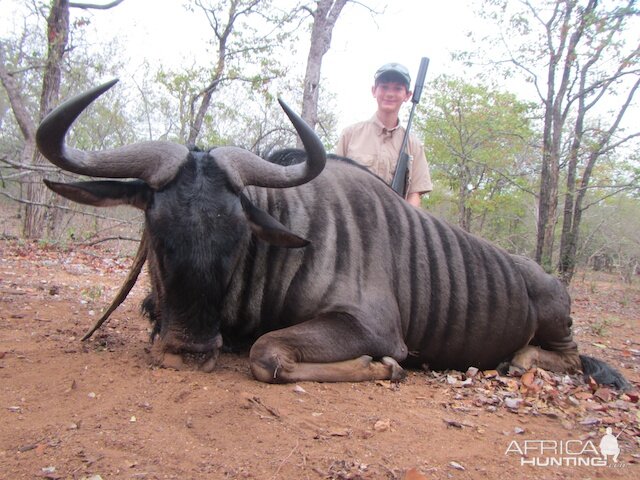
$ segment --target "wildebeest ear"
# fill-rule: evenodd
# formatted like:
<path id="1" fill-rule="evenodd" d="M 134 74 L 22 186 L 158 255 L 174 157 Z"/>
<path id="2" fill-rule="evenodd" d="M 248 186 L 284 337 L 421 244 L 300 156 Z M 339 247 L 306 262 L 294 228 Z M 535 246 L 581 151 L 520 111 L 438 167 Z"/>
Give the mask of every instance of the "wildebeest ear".
<path id="1" fill-rule="evenodd" d="M 307 246 L 311 242 L 298 236 L 291 232 L 282 224 L 266 212 L 253 205 L 245 195 L 240 195 L 240 197 L 243 209 L 252 231 L 257 237 L 271 245 L 288 248 L 298 248 Z"/>
<path id="2" fill-rule="evenodd" d="M 150 187 L 144 182 L 137 180 L 125 182 L 126 181 L 94 181 L 65 183 L 53 182 L 45 179 L 44 182 L 51 190 L 68 199 L 80 203 L 95 206 L 107 207 L 107 206 L 130 205 L 143 210 L 147 207 L 152 191 Z"/>

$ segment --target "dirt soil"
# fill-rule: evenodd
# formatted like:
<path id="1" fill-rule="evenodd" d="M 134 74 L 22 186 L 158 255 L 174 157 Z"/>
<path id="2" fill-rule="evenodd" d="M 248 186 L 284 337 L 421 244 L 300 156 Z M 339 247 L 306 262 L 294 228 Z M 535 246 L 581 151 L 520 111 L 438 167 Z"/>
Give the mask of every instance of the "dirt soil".
<path id="1" fill-rule="evenodd" d="M 572 287 L 575 332 L 582 351 L 610 362 L 636 384 L 634 390 L 625 394 L 568 376 L 538 370 L 504 377 L 493 371 L 443 372 L 411 371 L 402 383 L 378 382 L 330 384 L 265 385 L 252 379 L 246 355 L 222 354 L 214 373 L 161 369 L 150 365 L 148 323 L 138 312 L 147 288 L 146 274 L 109 322 L 86 343 L 79 340 L 111 300 L 126 275 L 131 258 L 118 258 L 105 247 L 77 247 L 65 250 L 5 239 L 0 241 L 0 479 L 239 479 L 362 479 L 591 478 L 640 479 L 640 417 L 637 394 L 640 377 L 640 280 L 626 286 L 612 275 L 578 277 Z M 610 426 L 622 451 L 616 463 L 609 456 L 605 467 L 597 464 L 600 442 Z"/>

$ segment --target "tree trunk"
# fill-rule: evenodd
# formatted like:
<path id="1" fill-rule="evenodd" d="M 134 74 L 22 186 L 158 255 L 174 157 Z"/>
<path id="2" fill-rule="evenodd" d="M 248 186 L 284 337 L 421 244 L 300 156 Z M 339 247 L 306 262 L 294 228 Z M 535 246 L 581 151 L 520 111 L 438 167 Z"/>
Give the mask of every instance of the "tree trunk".
<path id="1" fill-rule="evenodd" d="M 540 256 L 537 260 L 544 269 L 551 272 L 553 266 L 552 262 L 557 218 L 558 197 L 559 185 L 559 174 L 561 131 L 562 126 L 558 120 L 554 120 L 550 151 L 548 153 L 548 163 L 546 172 L 541 179 L 540 202 L 540 210 L 545 212 L 544 222 L 539 224 L 538 238 L 543 240 L 540 246 Z M 544 198 L 544 209 L 542 204 Z"/>
<path id="2" fill-rule="evenodd" d="M 553 191 L 557 191 L 557 184 L 554 189 L 554 161 L 558 161 L 556 156 L 554 159 L 553 146 L 553 124 L 554 118 L 553 111 L 556 104 L 555 97 L 555 75 L 560 56 L 556 51 L 551 50 L 549 66 L 547 74 L 547 92 L 545 100 L 545 107 L 542 146 L 542 161 L 540 177 L 540 182 L 538 216 L 535 259 L 542 266 L 550 264 L 552 248 L 549 243 L 551 237 L 549 225 L 556 225 L 552 220 L 555 216 L 555 212 Z"/>
<path id="3" fill-rule="evenodd" d="M 608 149 L 612 148 L 611 141 L 615 134 L 619 130 L 620 124 L 628 108 L 632 103 L 635 95 L 640 86 L 640 79 L 638 79 L 629 91 L 625 102 L 618 111 L 615 119 L 607 131 L 602 132 L 598 139 L 597 143 L 590 152 L 581 178 L 579 188 L 575 192 L 575 202 L 571 203 L 574 197 L 567 196 L 565 208 L 565 216 L 569 213 L 570 217 L 565 219 L 565 223 L 569 223 L 570 227 L 563 225 L 563 242 L 561 246 L 561 263 L 558 268 L 564 282 L 569 284 L 575 272 L 578 243 L 582 214 L 587 207 L 583 207 L 585 196 L 597 161 Z M 582 132 L 582 117 L 586 111 L 583 100 L 581 97 L 576 132 Z M 577 176 L 574 169 L 574 183 Z M 577 166 L 577 146 L 575 162 Z M 567 231 L 565 239 L 564 233 L 565 229 Z M 573 157 L 569 161 L 572 163 Z M 630 138 L 636 135 L 631 135 Z"/>
<path id="4" fill-rule="evenodd" d="M 570 282 L 575 269 L 575 255 L 577 248 L 577 232 L 574 227 L 574 223 L 578 214 L 575 210 L 576 176 L 577 169 L 578 151 L 581 140 L 574 138 L 572 149 L 570 153 L 567 169 L 566 189 L 564 207 L 562 230 L 560 242 L 560 250 L 558 266 L 558 271 L 563 282 L 568 285 Z"/>
<path id="5" fill-rule="evenodd" d="M 205 117 L 209 109 L 214 92 L 216 92 L 220 86 L 227 69 L 228 43 L 234 32 L 235 23 L 240 15 L 249 15 L 260 2 L 255 2 L 250 6 L 243 10 L 238 10 L 243 8 L 239 0 L 231 0 L 227 14 L 227 23 L 209 20 L 218 43 L 217 48 L 217 57 L 215 60 L 215 66 L 209 84 L 197 95 L 192 98 L 189 125 L 189 133 L 186 141 L 187 147 L 191 148 L 195 147 L 198 138 L 201 132 Z M 211 14 L 215 20 L 215 15 L 214 10 L 199 2 L 195 3 L 209 16 Z M 200 104 L 196 106 L 199 98 Z"/>
<path id="6" fill-rule="evenodd" d="M 192 120 L 189 129 L 189 134 L 187 140 L 187 147 L 191 148 L 195 147 L 198 136 L 200 135 L 205 116 L 210 106 L 212 96 L 217 86 L 217 82 L 214 82 L 213 87 L 206 89 L 200 93 L 201 100 L 196 113 L 194 113 L 196 99 L 193 100 L 192 105 Z"/>
<path id="7" fill-rule="evenodd" d="M 554 234 L 556 222 L 559 172 L 559 157 L 560 133 L 557 128 L 557 101 L 554 97 L 554 78 L 555 72 L 550 72 L 548 82 L 548 93 L 545 111 L 542 156 L 542 162 L 540 178 L 539 206 L 535 260 L 547 270 L 551 268 Z"/>
<path id="8" fill-rule="evenodd" d="M 61 79 L 61 63 L 68 43 L 69 29 L 69 0 L 53 0 L 47 23 L 48 52 L 43 79 L 42 95 L 40 101 L 40 118 L 47 114 L 59 98 Z M 49 215 L 49 209 L 46 205 L 50 203 L 51 196 L 41 180 L 41 174 L 33 172 L 27 179 L 27 203 L 23 225 L 23 233 L 26 238 L 41 238 L 46 230 L 49 234 L 56 225 L 56 218 Z M 34 165 L 45 164 L 46 160 L 42 157 L 35 147 L 34 138 L 25 138 L 25 152 L 30 153 Z"/>
<path id="9" fill-rule="evenodd" d="M 610 43 L 613 35 L 621 26 L 625 19 L 623 15 L 618 17 L 616 22 L 609 31 L 605 41 L 601 41 L 593 53 L 582 65 L 580 72 L 580 80 L 577 98 L 578 102 L 577 113 L 574 128 L 574 136 L 569 156 L 567 170 L 567 190 L 566 194 L 558 271 L 563 282 L 569 285 L 575 273 L 578 242 L 583 209 L 583 202 L 590 182 L 593 169 L 598 159 L 606 150 L 628 107 L 631 103 L 640 84 L 640 80 L 636 80 L 635 84 L 629 91 L 626 101 L 619 110 L 609 129 L 598 136 L 596 144 L 592 149 L 588 157 L 581 179 L 579 189 L 576 190 L 578 161 L 585 133 L 584 123 L 587 112 L 594 104 L 586 105 L 586 93 L 590 88 L 587 79 L 591 69 L 601 57 L 605 49 Z M 586 14 L 592 15 L 596 5 L 591 1 Z"/>
<path id="10" fill-rule="evenodd" d="M 308 57 L 304 82 L 303 98 L 301 116 L 314 130 L 318 121 L 317 115 L 320 77 L 323 57 L 330 48 L 333 29 L 342 9 L 348 0 L 318 0 L 316 9 L 313 13 L 313 23 Z M 301 141 L 298 139 L 298 146 L 301 147 Z"/>
<path id="11" fill-rule="evenodd" d="M 467 194 L 466 183 L 463 181 L 466 179 L 460 179 L 460 182 L 458 196 L 458 225 L 464 230 L 468 231 L 467 218 L 467 211 L 466 204 L 467 200 L 466 196 Z"/>
<path id="12" fill-rule="evenodd" d="M 568 157 L 567 166 L 566 188 L 558 268 L 561 280 L 568 285 L 573 277 L 575 266 L 578 236 L 578 230 L 581 216 L 580 207 L 576 199 L 576 188 L 578 161 L 584 137 L 584 123 L 586 112 L 585 98 L 584 93 L 578 97 L 577 113 L 574 127 L 573 138 Z M 580 74 L 580 91 L 584 92 L 586 80 L 586 68 Z"/>
<path id="13" fill-rule="evenodd" d="M 541 176 L 536 254 L 536 261 L 547 271 L 553 270 L 553 252 L 557 214 L 561 149 L 563 129 L 568 111 L 568 95 L 576 54 L 576 48 L 583 34 L 586 20 L 598 3 L 594 0 L 590 0 L 575 29 L 571 33 L 575 3 L 564 4 L 565 10 L 556 11 L 562 16 L 562 26 L 557 44 L 557 48 L 553 48 L 555 43 L 552 39 L 554 34 L 552 21 L 546 24 L 548 43 L 547 47 L 550 54 L 550 60 L 547 77 L 547 94 L 545 104 L 545 119 L 543 145 L 543 162 Z M 559 83 L 556 90 L 556 77 L 561 74 Z M 560 71 L 560 61 L 564 56 L 564 61 Z M 560 8 L 558 2 L 555 8 Z"/>

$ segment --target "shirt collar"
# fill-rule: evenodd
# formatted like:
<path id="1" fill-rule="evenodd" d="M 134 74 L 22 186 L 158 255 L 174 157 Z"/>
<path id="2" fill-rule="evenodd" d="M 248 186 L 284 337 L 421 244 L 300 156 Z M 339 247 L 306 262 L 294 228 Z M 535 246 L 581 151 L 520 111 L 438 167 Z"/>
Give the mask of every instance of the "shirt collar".
<path id="1" fill-rule="evenodd" d="M 370 120 L 376 127 L 378 135 L 382 135 L 386 133 L 392 134 L 395 131 L 400 127 L 400 123 L 398 120 L 397 126 L 391 129 L 387 129 L 382 122 L 378 119 L 377 114 L 374 113 Z"/>

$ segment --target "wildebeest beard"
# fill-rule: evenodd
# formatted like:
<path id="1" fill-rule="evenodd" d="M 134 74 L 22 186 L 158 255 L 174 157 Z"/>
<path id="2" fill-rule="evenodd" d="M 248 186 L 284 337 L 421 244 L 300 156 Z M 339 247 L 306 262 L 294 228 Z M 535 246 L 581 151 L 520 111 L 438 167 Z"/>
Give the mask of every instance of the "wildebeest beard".
<path id="1" fill-rule="evenodd" d="M 174 353 L 208 353 L 220 347 L 222 342 L 219 336 L 224 295 L 236 261 L 239 239 L 249 237 L 248 229 L 237 218 L 242 215 L 237 201 L 225 201 L 224 197 L 211 194 L 221 189 L 221 175 L 202 157 L 196 156 L 183 167 L 186 174 L 181 177 L 185 187 L 158 193 L 146 215 L 147 227 L 152 234 L 150 262 L 155 263 L 152 269 L 153 294 L 146 300 L 143 307 L 153 324 L 152 339 L 161 342 L 168 351 Z"/>
<path id="2" fill-rule="evenodd" d="M 153 326 L 151 336 L 154 345 L 153 354 L 154 360 L 160 364 L 170 364 L 178 361 L 177 367 L 182 366 L 182 361 L 191 359 L 204 370 L 209 371 L 213 368 L 223 342 L 220 334 L 222 302 L 226 283 L 225 276 L 213 274 L 228 271 L 215 265 L 220 263 L 213 252 L 208 257 L 213 257 L 211 263 L 200 261 L 197 265 L 187 259 L 178 265 L 174 264 L 168 269 L 172 273 L 161 280 L 153 278 L 155 286 L 143 304 L 143 309 L 147 314 Z M 171 355 L 179 356 L 183 360 L 170 360 Z"/>
<path id="3" fill-rule="evenodd" d="M 164 287 L 165 294 L 157 300 L 161 304 L 159 309 L 162 313 L 162 318 L 157 318 L 159 325 L 155 325 L 154 330 L 163 336 L 170 332 L 184 342 L 183 350 L 199 351 L 219 332 L 220 324 L 221 298 L 222 283 L 209 275 L 199 275 L 195 269 L 179 269 L 172 274 L 173 279 Z"/>

